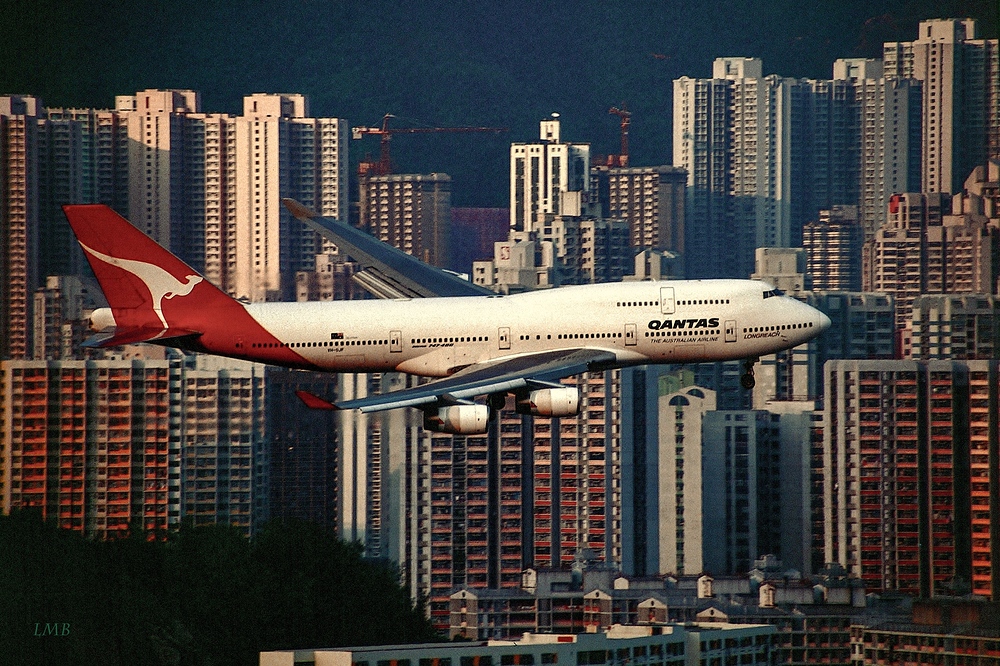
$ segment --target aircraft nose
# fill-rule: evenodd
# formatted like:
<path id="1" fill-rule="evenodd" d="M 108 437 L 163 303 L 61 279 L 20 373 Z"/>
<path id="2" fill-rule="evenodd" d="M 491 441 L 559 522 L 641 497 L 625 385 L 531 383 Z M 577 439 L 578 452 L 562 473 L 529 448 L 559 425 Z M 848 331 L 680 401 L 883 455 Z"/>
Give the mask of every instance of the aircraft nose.
<path id="1" fill-rule="evenodd" d="M 824 313 L 818 310 L 816 311 L 816 324 L 821 332 L 827 330 L 831 325 L 831 319 Z"/>

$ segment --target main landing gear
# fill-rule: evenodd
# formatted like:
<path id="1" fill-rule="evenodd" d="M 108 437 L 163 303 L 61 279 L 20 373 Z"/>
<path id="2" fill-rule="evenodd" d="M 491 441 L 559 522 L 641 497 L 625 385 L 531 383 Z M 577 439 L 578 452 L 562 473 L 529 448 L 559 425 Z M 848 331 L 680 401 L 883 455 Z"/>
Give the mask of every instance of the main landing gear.
<path id="1" fill-rule="evenodd" d="M 506 406 L 506 393 L 496 393 L 494 394 L 490 394 L 487 399 L 487 403 L 489 408 L 490 419 L 498 419 L 500 412 Z"/>
<path id="2" fill-rule="evenodd" d="M 755 381 L 753 367 L 755 363 L 759 361 L 759 358 L 754 358 L 746 359 L 743 363 L 743 373 L 741 374 L 740 381 L 742 387 L 746 390 L 754 389 Z"/>

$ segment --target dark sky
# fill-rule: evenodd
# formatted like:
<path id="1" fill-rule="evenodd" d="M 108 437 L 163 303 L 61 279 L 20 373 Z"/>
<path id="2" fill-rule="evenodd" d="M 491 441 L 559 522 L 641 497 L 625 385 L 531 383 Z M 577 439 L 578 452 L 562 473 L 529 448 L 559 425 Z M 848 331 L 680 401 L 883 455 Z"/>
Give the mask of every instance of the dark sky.
<path id="1" fill-rule="evenodd" d="M 400 172 L 444 171 L 454 176 L 454 205 L 506 206 L 508 144 L 537 139 L 537 122 L 555 111 L 562 115 L 564 140 L 592 143 L 595 153 L 618 152 L 618 121 L 607 109 L 624 101 L 633 113 L 630 137 L 632 164 L 662 164 L 671 162 L 671 81 L 679 76 L 710 77 L 712 59 L 723 56 L 762 57 L 766 73 L 828 79 L 836 57 L 879 57 L 883 40 L 914 40 L 919 19 L 971 16 L 979 20 L 981 37 L 997 35 L 997 0 L 732 0 L 724 2 L 473 1 L 297 0 L 275 3 L 252 0 L 0 0 L 0 93 L 39 94 L 46 105 L 110 108 L 116 94 L 130 94 L 145 88 L 187 88 L 201 91 L 204 111 L 239 113 L 243 96 L 255 92 L 300 92 L 309 95 L 312 115 L 345 117 L 353 125 L 375 125 L 385 112 L 396 114 L 398 127 L 482 125 L 510 127 L 507 135 L 455 134 L 397 136 L 392 155 Z M 375 137 L 350 143 L 352 160 L 379 150 Z"/>

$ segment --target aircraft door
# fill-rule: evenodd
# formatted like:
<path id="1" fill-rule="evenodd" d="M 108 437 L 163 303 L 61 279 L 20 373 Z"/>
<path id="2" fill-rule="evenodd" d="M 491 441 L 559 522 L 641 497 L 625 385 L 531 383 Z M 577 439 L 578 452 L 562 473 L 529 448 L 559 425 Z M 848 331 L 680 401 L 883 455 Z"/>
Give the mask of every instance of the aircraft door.
<path id="1" fill-rule="evenodd" d="M 635 346 L 637 343 L 637 329 L 636 324 L 625 324 L 625 346 Z"/>
<path id="2" fill-rule="evenodd" d="M 509 327 L 500 327 L 498 331 L 498 342 L 500 350 L 508 350 L 511 348 L 510 335 L 510 331 Z"/>
<path id="3" fill-rule="evenodd" d="M 660 296 L 661 314 L 673 314 L 675 311 L 675 302 L 674 287 L 661 287 L 660 292 Z"/>
<path id="4" fill-rule="evenodd" d="M 732 343 L 737 341 L 737 328 L 735 320 L 725 320 L 725 343 Z"/>
<path id="5" fill-rule="evenodd" d="M 390 336 L 389 340 L 390 344 L 390 353 L 402 353 L 401 331 L 394 330 L 390 332 Z"/>

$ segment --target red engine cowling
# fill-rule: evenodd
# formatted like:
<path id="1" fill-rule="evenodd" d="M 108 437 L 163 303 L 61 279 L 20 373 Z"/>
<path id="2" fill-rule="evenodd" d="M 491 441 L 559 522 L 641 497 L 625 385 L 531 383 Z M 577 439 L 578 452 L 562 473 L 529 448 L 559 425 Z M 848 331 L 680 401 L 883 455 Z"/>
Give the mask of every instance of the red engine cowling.
<path id="1" fill-rule="evenodd" d="M 476 404 L 463 404 L 461 405 L 453 405 L 424 411 L 424 428 L 430 431 L 462 435 L 483 434 L 488 430 L 489 409 L 486 405 Z"/>
<path id="2" fill-rule="evenodd" d="M 580 394 L 578 389 L 568 387 L 533 390 L 517 396 L 516 410 L 518 413 L 542 416 L 558 417 L 575 415 L 579 412 Z"/>

